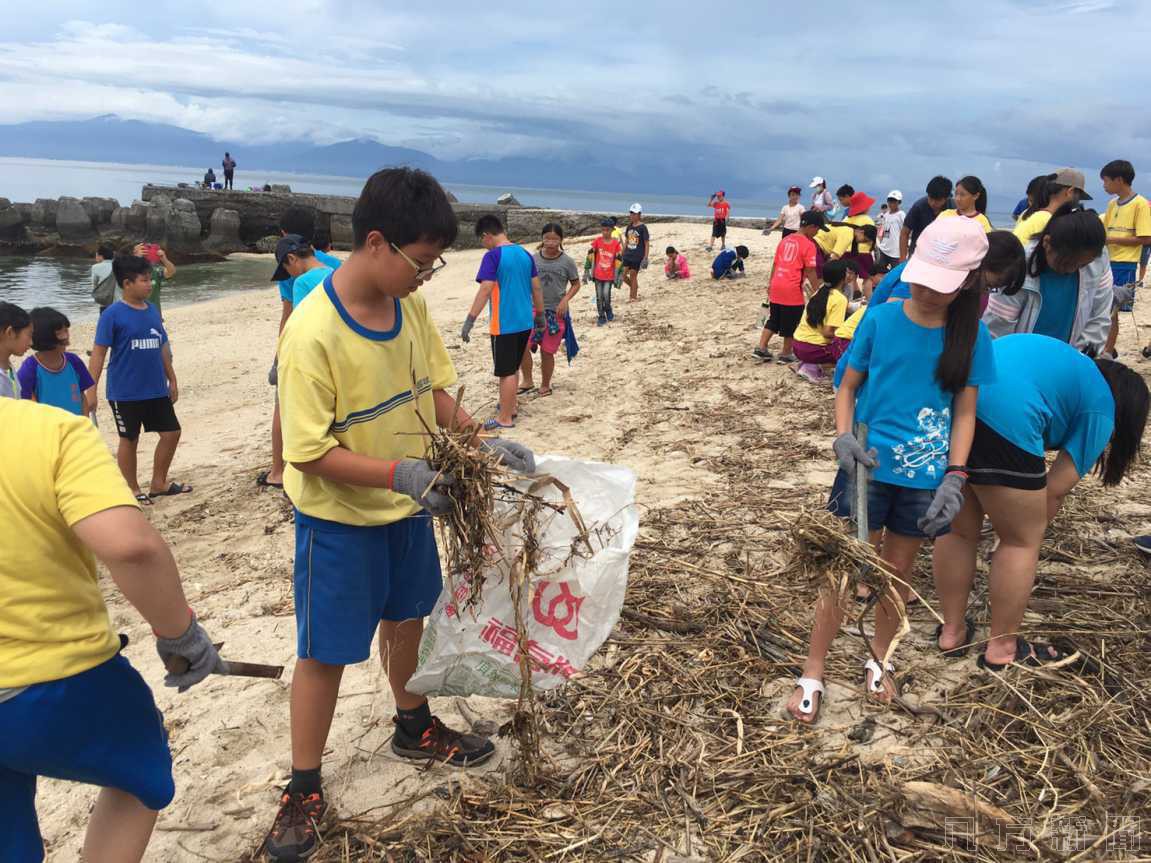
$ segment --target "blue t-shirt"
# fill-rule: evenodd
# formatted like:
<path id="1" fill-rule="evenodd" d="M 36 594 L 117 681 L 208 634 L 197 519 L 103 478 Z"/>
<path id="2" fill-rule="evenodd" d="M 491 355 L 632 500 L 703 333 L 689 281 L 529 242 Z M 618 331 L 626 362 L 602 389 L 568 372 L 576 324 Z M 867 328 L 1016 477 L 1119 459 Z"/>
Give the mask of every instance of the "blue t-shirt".
<path id="1" fill-rule="evenodd" d="M 308 271 L 292 279 L 292 301 L 293 309 L 318 285 L 322 284 L 327 276 L 334 271 L 325 265 Z"/>
<path id="2" fill-rule="evenodd" d="M 1070 274 L 1060 274 L 1046 269 L 1039 277 L 1039 284 L 1042 301 L 1039 314 L 1032 329 L 1033 333 L 1048 336 L 1065 342 L 1069 341 L 1078 303 L 1079 281 L 1078 271 Z"/>
<path id="3" fill-rule="evenodd" d="M 494 281 L 496 285 L 489 300 L 490 328 L 491 335 L 511 334 L 532 330 L 534 321 L 534 310 L 532 292 L 532 280 L 538 273 L 533 256 L 519 245 L 509 244 L 491 249 L 484 255 L 476 278 L 476 282 Z"/>
<path id="4" fill-rule="evenodd" d="M 168 341 L 159 313 L 149 302 L 144 309 L 137 309 L 120 300 L 110 306 L 98 320 L 94 344 L 109 347 L 111 355 L 107 370 L 106 392 L 108 401 L 140 401 L 169 396 L 169 391 L 161 351 Z"/>
<path id="5" fill-rule="evenodd" d="M 744 268 L 742 261 L 738 259 L 737 252 L 733 249 L 727 249 L 720 252 L 714 260 L 712 266 L 712 273 L 714 278 L 720 278 L 733 268 L 741 272 Z"/>
<path id="6" fill-rule="evenodd" d="M 298 301 L 293 302 L 293 284 L 294 279 L 287 279 L 278 282 L 281 300 L 287 302 L 292 302 L 294 308 Z M 338 269 L 342 261 L 338 258 L 319 250 L 314 251 L 314 257 L 326 266 L 332 270 Z"/>
<path id="7" fill-rule="evenodd" d="M 976 416 L 995 431 L 1025 451 L 1040 457 L 1048 450 L 1064 450 L 1070 455 L 1081 477 L 1090 472 L 1110 441 L 1114 426 L 1115 402 L 1109 386 L 1094 361 L 1063 341 L 1036 334 L 1014 334 L 994 340 L 995 365 L 1005 373 L 995 382 L 980 389 Z"/>
<path id="8" fill-rule="evenodd" d="M 58 407 L 77 415 L 84 415 L 84 392 L 95 384 L 87 368 L 76 354 L 65 352 L 63 366 L 57 371 L 48 370 L 34 357 L 26 358 L 18 373 L 22 398 L 34 399 L 39 403 Z"/>
<path id="9" fill-rule="evenodd" d="M 943 390 L 935 376 L 936 364 L 943 351 L 945 327 L 925 328 L 914 323 L 905 314 L 905 303 L 891 303 L 876 307 L 863 318 L 855 334 L 849 366 L 867 375 L 867 398 L 856 402 L 856 419 L 869 425 L 868 446 L 878 449 L 878 466 L 874 471 L 875 480 L 910 488 L 934 489 L 943 478 L 948 462 L 953 395 Z M 985 325 L 980 321 L 968 382 L 968 386 L 982 386 L 995 380 L 995 362 L 990 335 Z"/>
<path id="10" fill-rule="evenodd" d="M 908 262 L 904 261 L 892 268 L 875 287 L 864 314 L 864 320 L 870 314 L 873 309 L 881 306 L 891 299 L 910 299 L 910 284 L 901 280 L 902 273 Z M 839 359 L 836 366 L 833 383 L 836 388 L 840 386 L 848 364 L 851 350 L 851 346 Z"/>

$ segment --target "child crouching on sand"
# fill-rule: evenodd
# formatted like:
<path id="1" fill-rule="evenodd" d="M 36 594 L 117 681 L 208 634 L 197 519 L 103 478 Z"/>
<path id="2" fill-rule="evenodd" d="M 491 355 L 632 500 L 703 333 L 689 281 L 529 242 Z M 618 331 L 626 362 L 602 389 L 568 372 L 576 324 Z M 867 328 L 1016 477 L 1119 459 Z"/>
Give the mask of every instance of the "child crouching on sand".
<path id="1" fill-rule="evenodd" d="M 833 447 L 840 468 L 832 488 L 828 510 L 845 518 L 852 518 L 852 483 L 864 467 L 872 470 L 867 490 L 869 538 L 893 576 L 901 604 L 910 595 L 906 583 L 922 541 L 944 534 L 962 505 L 967 461 L 973 438 L 978 387 L 995 380 L 995 366 L 989 333 L 979 319 L 979 299 L 984 283 L 981 266 L 989 244 L 979 222 L 968 219 L 940 219 L 925 229 L 903 276 L 912 285 L 910 300 L 875 307 L 864 318 L 856 334 L 847 371 L 836 397 L 836 437 Z M 823 591 L 817 602 L 809 653 L 786 709 L 799 721 L 814 722 L 819 712 L 826 656 L 842 620 L 839 597 Z M 899 625 L 899 608 L 888 594 L 876 606 L 875 633 L 869 645 L 871 656 L 885 658 Z M 866 693 L 886 702 L 896 695 L 893 665 L 870 659 L 863 665 Z M 867 449 L 854 434 L 856 420 L 869 426 Z M 866 380 L 869 397 L 857 404 L 856 395 Z"/>
<path id="2" fill-rule="evenodd" d="M 794 353 L 798 363 L 792 368 L 801 376 L 814 382 L 824 379 L 823 365 L 834 365 L 849 345 L 848 341 L 836 338 L 835 332 L 847 318 L 848 296 L 854 296 L 856 271 L 854 262 L 841 259 L 829 262 L 824 266 L 823 283 L 808 301 L 802 317 L 794 333 Z"/>
<path id="3" fill-rule="evenodd" d="M 744 277 L 746 273 L 744 261 L 750 256 L 749 248 L 741 244 L 732 249 L 726 249 L 718 254 L 714 260 L 711 269 L 712 279 Z"/>
<path id="4" fill-rule="evenodd" d="M 667 279 L 679 279 L 683 280 L 690 279 L 691 275 L 688 263 L 686 256 L 678 252 L 674 246 L 668 246 L 666 250 L 665 275 Z"/>

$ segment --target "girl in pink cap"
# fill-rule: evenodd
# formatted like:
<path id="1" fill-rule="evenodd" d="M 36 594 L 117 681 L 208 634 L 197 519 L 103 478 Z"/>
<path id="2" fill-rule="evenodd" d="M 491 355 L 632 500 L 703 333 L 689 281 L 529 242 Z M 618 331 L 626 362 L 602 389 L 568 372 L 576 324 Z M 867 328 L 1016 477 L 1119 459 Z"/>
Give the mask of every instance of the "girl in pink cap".
<path id="1" fill-rule="evenodd" d="M 911 285 L 911 298 L 874 308 L 859 325 L 835 406 L 837 435 L 833 447 L 840 468 L 832 488 L 829 510 L 845 518 L 853 517 L 853 479 L 867 476 L 867 521 L 870 539 L 896 580 L 894 592 L 864 600 L 876 609 L 875 631 L 864 668 L 864 684 L 868 695 L 886 703 L 897 693 L 889 653 L 909 591 L 908 582 L 913 562 L 924 540 L 944 534 L 963 503 L 967 459 L 973 438 L 978 386 L 995 381 L 995 367 L 989 332 L 979 319 L 980 294 L 985 290 L 982 264 L 989 245 L 981 226 L 971 219 L 939 219 L 924 230 L 902 277 Z M 840 597 L 824 591 L 818 601 L 808 657 L 786 709 L 799 721 L 814 722 L 819 711 L 826 655 L 843 619 Z M 868 425 L 868 438 L 862 442 L 855 433 L 857 421 Z M 856 401 L 866 381 L 866 397 Z"/>

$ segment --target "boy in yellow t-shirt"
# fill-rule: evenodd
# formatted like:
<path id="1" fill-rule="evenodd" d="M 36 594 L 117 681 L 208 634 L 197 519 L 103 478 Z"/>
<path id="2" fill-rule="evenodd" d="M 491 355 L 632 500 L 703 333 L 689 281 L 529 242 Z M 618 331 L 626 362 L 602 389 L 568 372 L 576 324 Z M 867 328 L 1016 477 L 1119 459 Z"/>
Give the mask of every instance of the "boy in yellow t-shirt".
<path id="1" fill-rule="evenodd" d="M 386 169 L 369 178 L 353 210 L 353 254 L 302 301 L 285 324 L 278 348 L 286 491 L 296 509 L 295 604 L 299 658 L 292 681 L 291 708 L 292 777 L 264 847 L 274 860 L 304 859 L 316 849 L 316 826 L 325 809 L 319 771 L 345 665 L 368 660 L 374 634 L 379 630 L 381 653 L 396 705 L 393 753 L 423 763 L 436 759 L 462 768 L 484 762 L 495 752 L 489 739 L 451 730 L 431 714 L 426 698 L 405 689 L 416 667 L 423 622 L 442 591 L 440 567 L 430 516 L 450 511 L 452 476 L 439 474 L 428 464 L 426 428 L 474 425 L 446 390 L 456 383 L 456 373 L 418 287 L 445 265 L 440 254 L 457 238 L 457 220 L 445 192 L 431 175 L 411 169 Z M 499 440 L 483 444 L 496 450 L 511 469 L 531 472 L 535 458 L 526 447 Z"/>
<path id="2" fill-rule="evenodd" d="M 1136 174 L 1131 163 L 1125 160 L 1113 160 L 1102 168 L 1100 174 L 1105 191 L 1116 198 L 1109 202 L 1103 218 L 1108 237 L 1108 248 L 1114 285 L 1120 287 L 1135 282 L 1143 246 L 1151 245 L 1151 206 L 1143 196 L 1135 193 L 1131 187 Z M 1113 309 L 1111 328 L 1102 353 L 1114 359 L 1119 327 L 1119 311 L 1132 311 L 1133 303 Z"/>
<path id="3" fill-rule="evenodd" d="M 0 795 L 4 822 L 0 860 L 26 862 L 45 858 L 35 807 L 36 778 L 45 776 L 102 787 L 90 817 L 82 854 L 86 860 L 132 863 L 143 858 L 158 812 L 170 803 L 174 794 L 171 757 L 163 724 L 148 685 L 120 652 L 123 645 L 112 628 L 96 574 L 94 555 L 104 562 L 114 583 L 154 629 L 160 659 L 183 658 L 189 667 L 183 674 L 169 673 L 164 682 L 183 691 L 222 666 L 211 641 L 189 610 L 171 551 L 143 515 L 96 429 L 84 418 L 37 402 L 0 399 L 0 448 L 6 463 L 0 474 L 0 524 L 4 524 L 5 542 L 0 561 Z"/>

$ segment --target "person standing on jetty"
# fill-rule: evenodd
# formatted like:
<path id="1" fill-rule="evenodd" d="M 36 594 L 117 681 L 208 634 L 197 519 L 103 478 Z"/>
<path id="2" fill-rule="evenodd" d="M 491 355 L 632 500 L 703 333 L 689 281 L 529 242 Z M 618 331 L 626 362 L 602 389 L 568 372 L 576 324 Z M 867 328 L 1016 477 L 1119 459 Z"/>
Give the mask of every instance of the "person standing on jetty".
<path id="1" fill-rule="evenodd" d="M 719 239 L 721 243 L 721 250 L 726 248 L 727 223 L 731 207 L 725 196 L 725 192 L 721 190 L 709 197 L 708 206 L 713 209 L 713 220 L 711 236 L 708 245 L 708 251 L 713 250 L 715 240 Z"/>
<path id="2" fill-rule="evenodd" d="M 632 204 L 629 209 L 629 224 L 624 231 L 624 243 L 622 256 L 623 276 L 629 286 L 629 303 L 638 300 L 638 281 L 639 271 L 647 266 L 650 238 L 649 229 L 642 223 L 642 206 L 638 202 Z"/>
<path id="3" fill-rule="evenodd" d="M 224 157 L 222 161 L 222 165 L 224 177 L 224 187 L 227 191 L 233 189 L 234 174 L 237 163 L 231 156 L 229 152 L 225 152 Z"/>
<path id="4" fill-rule="evenodd" d="M 535 261 L 529 252 L 510 241 L 500 217 L 489 214 L 477 219 L 475 231 L 486 251 L 475 279 L 480 285 L 461 330 L 461 340 L 468 343 L 473 326 L 487 304 L 489 312 L 493 373 L 499 380 L 499 399 L 496 416 L 485 422 L 484 428 L 489 431 L 515 428 L 518 396 L 533 391 L 533 386 L 519 387 L 519 370 L 533 330 L 543 330 L 545 318 L 542 289 Z"/>

